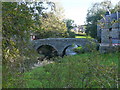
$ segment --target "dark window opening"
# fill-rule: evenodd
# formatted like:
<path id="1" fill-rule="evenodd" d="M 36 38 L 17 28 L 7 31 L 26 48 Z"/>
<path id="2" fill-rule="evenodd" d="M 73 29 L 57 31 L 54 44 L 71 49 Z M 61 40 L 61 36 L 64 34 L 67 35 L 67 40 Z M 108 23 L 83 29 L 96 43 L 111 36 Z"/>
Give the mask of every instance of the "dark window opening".
<path id="1" fill-rule="evenodd" d="M 112 31 L 112 28 L 109 28 L 109 31 Z"/>
<path id="2" fill-rule="evenodd" d="M 109 39 L 112 39 L 112 37 L 109 37 Z"/>

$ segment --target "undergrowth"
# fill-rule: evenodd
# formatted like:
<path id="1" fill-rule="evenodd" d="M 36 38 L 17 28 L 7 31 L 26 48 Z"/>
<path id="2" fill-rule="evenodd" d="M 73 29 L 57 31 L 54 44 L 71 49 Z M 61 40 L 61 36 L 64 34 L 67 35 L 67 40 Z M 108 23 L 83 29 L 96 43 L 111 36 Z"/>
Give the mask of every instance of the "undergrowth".
<path id="1" fill-rule="evenodd" d="M 57 58 L 55 62 L 51 64 L 49 64 L 45 66 L 39 67 L 27 72 L 23 73 L 23 75 L 22 76 L 12 77 L 10 82 L 7 87 L 12 88 L 118 88 L 118 57 L 120 54 L 120 53 L 113 53 L 105 54 L 101 54 L 97 52 L 92 52 L 94 53 L 86 53 L 78 55 L 72 56 L 66 56 L 63 58 Z"/>

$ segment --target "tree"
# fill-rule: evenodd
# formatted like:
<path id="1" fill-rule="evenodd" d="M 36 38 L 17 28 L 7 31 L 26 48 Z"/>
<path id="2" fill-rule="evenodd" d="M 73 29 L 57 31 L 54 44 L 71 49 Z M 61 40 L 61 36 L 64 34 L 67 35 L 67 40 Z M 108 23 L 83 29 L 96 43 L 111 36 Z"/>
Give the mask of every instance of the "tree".
<path id="1" fill-rule="evenodd" d="M 38 2 L 28 2 L 26 3 L 29 8 L 30 12 L 33 14 L 33 18 L 35 22 L 35 25 L 40 25 L 41 24 L 40 19 L 40 17 L 44 16 L 42 17 L 46 17 L 45 14 L 45 13 L 49 11 L 51 12 L 55 12 L 55 4 L 56 3 L 45 0 L 44 1 L 42 0 Z"/>
<path id="2" fill-rule="evenodd" d="M 86 19 L 87 24 L 86 31 L 87 35 L 89 35 L 94 38 L 97 38 L 97 21 L 101 19 L 102 18 L 102 14 L 103 16 L 106 12 L 107 11 L 113 10 L 112 9 L 112 5 L 110 1 L 106 1 L 99 3 L 95 3 L 88 11 Z"/>
<path id="3" fill-rule="evenodd" d="M 63 21 L 66 25 L 68 32 L 73 28 L 75 27 L 74 24 L 74 20 L 68 19 L 64 19 Z"/>
<path id="4" fill-rule="evenodd" d="M 30 18 L 32 18 L 32 14 L 30 13 L 28 8 L 26 4 L 25 3 L 9 2 L 4 2 L 3 4 L 2 2 L 3 9 L 2 7 L 3 12 L 2 16 L 3 22 L 3 31 L 2 29 L 3 35 L 3 60 L 9 60 L 7 56 L 7 54 L 10 54 L 11 56 L 15 56 L 15 58 L 18 53 L 19 53 L 20 57 L 22 55 L 25 55 L 25 50 L 26 50 L 25 48 L 29 42 L 30 37 L 30 33 L 32 29 L 33 20 Z"/>
<path id="5" fill-rule="evenodd" d="M 38 38 L 56 38 L 65 37 L 66 36 L 65 33 L 67 30 L 66 26 L 65 25 L 59 18 L 54 15 L 54 13 L 46 13 L 46 16 L 48 17 L 41 17 L 41 23 L 40 27 L 36 28 L 38 29 L 37 32 L 34 33 L 36 34 Z"/>
<path id="6" fill-rule="evenodd" d="M 100 11 L 94 15 L 88 16 L 87 17 L 87 24 L 86 31 L 87 35 L 89 35 L 94 38 L 97 38 L 97 21 L 101 19 L 103 17 L 101 16 L 104 12 L 105 11 Z"/>
<path id="7" fill-rule="evenodd" d="M 16 83 L 20 83 L 19 82 L 15 82 L 15 80 L 11 79 L 11 76 L 15 78 L 16 77 L 27 69 L 27 70 L 31 68 L 30 66 L 34 64 L 37 60 L 37 56 L 38 57 L 40 56 L 34 51 L 30 41 L 30 37 L 31 33 L 38 32 L 45 38 L 50 37 L 61 37 L 65 36 L 63 35 L 66 29 L 67 30 L 64 23 L 56 16 L 55 12 L 53 12 L 53 8 L 49 11 L 51 12 L 46 11 L 47 9 L 48 8 L 44 8 L 42 1 L 38 6 L 38 3 L 32 4 L 34 3 L 18 2 L 2 2 L 2 20 L 3 24 L 2 31 L 3 40 L 2 41 L 3 61 L 3 83 L 3 87 L 9 87 L 10 84 L 16 85 Z M 47 3 L 50 5 L 50 9 L 52 5 L 52 3 Z M 20 82 L 23 82 L 22 79 Z"/>
<path id="8" fill-rule="evenodd" d="M 35 29 L 34 33 L 38 39 L 41 38 L 48 38 L 52 37 L 56 38 L 61 37 L 65 37 L 66 35 L 66 33 L 65 33 L 67 29 L 66 29 L 65 25 L 62 21 L 62 19 L 61 21 L 63 15 L 62 14 L 62 9 L 59 5 L 58 7 L 57 4 L 53 2 L 46 2 L 47 5 L 48 3 L 47 9 L 43 10 L 39 10 L 41 11 L 40 13 L 36 13 L 38 17 L 36 18 L 38 19 L 35 19 L 37 23 L 35 23 L 34 28 Z M 49 8 L 50 8 L 50 10 L 46 10 Z M 42 7 L 45 5 L 41 6 Z M 35 5 L 34 8 L 36 7 Z M 40 9 L 42 9 L 41 7 Z"/>
<path id="9" fill-rule="evenodd" d="M 113 10 L 111 11 L 115 13 L 116 12 L 120 12 L 120 0 L 115 6 Z"/>
<path id="10" fill-rule="evenodd" d="M 67 29 L 68 37 L 74 38 L 75 37 L 75 33 L 70 31 L 72 30 L 70 29 L 72 29 L 77 26 L 74 24 L 74 20 L 68 19 L 64 19 L 63 21 L 66 25 Z"/>
<path id="11" fill-rule="evenodd" d="M 2 35 L 3 39 L 2 40 L 2 53 L 3 59 L 2 57 L 3 71 L 3 87 L 8 87 L 10 86 L 8 85 L 12 83 L 14 84 L 18 82 L 14 82 L 11 78 L 12 75 L 15 79 L 15 77 L 22 72 L 24 72 L 30 66 L 29 62 L 30 63 L 36 62 L 37 58 L 37 55 L 31 46 L 33 46 L 30 43 L 30 35 L 33 30 L 33 29 L 32 25 L 34 24 L 34 20 L 32 18 L 33 14 L 29 11 L 28 5 L 27 7 L 26 3 L 10 2 L 2 2 L 2 25 L 3 23 L 2 31 Z M 7 83 L 9 82 L 9 84 Z"/>

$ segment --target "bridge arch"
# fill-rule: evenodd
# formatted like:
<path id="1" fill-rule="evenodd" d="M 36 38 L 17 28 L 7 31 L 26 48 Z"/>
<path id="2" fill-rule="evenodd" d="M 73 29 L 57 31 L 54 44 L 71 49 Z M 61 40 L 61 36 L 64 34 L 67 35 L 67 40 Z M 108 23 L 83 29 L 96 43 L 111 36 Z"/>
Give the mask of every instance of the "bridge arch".
<path id="1" fill-rule="evenodd" d="M 83 47 L 83 45 L 82 44 L 72 43 L 71 44 L 67 44 L 67 45 L 63 47 L 62 55 L 63 57 L 66 53 L 66 50 L 74 44 L 78 46 L 79 48 L 80 46 Z"/>
<path id="2" fill-rule="evenodd" d="M 63 48 L 62 55 L 63 57 L 66 53 L 66 51 L 68 47 L 73 46 L 71 45 L 72 44 L 68 45 Z"/>
<path id="3" fill-rule="evenodd" d="M 33 45 L 33 46 L 37 51 L 41 46 L 46 45 L 48 45 L 52 47 L 56 50 L 60 57 L 61 56 L 62 56 L 67 48 L 73 44 L 75 44 L 79 46 L 82 46 L 84 49 L 88 43 L 89 44 L 92 45 L 91 41 L 87 39 L 83 38 L 45 38 L 47 39 L 42 39 L 34 40 L 32 41 Z M 93 39 L 92 41 L 95 42 L 97 41 Z"/>
<path id="4" fill-rule="evenodd" d="M 37 52 L 40 54 L 44 54 L 46 56 L 51 57 L 55 55 L 56 57 L 58 55 L 58 51 L 54 45 L 46 44 L 42 44 L 37 48 Z"/>

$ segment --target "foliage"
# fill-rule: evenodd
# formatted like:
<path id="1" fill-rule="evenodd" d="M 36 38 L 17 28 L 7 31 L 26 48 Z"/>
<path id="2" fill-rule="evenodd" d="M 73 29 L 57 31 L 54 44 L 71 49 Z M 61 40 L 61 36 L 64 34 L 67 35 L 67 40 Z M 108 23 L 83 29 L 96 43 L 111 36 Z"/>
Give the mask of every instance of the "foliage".
<path id="1" fill-rule="evenodd" d="M 20 81 L 23 80 L 25 84 L 19 84 L 19 82 L 11 82 L 11 85 L 7 87 L 13 87 L 18 88 L 22 86 L 22 88 L 118 88 L 118 59 L 119 53 L 100 54 L 101 53 L 95 52 L 91 53 L 87 53 L 73 56 L 67 56 L 63 58 L 58 58 L 59 62 L 55 62 L 51 64 L 41 67 L 35 69 L 30 71 L 23 74 L 25 76 L 21 77 L 19 77 L 16 79 Z"/>
<path id="2" fill-rule="evenodd" d="M 65 37 L 66 36 L 65 32 L 67 31 L 65 24 L 57 17 L 52 13 L 46 13 L 47 17 L 46 18 L 42 17 L 41 18 L 41 24 L 39 28 L 38 26 L 38 29 L 36 33 L 36 35 L 40 38 L 56 38 Z"/>
<path id="3" fill-rule="evenodd" d="M 3 11 L 2 15 L 3 25 L 2 29 L 3 37 L 2 43 L 3 59 L 3 66 L 4 64 L 3 71 L 4 69 L 3 76 L 3 87 L 11 86 L 11 82 L 16 82 L 13 80 L 16 80 L 18 76 L 21 76 L 21 73 L 25 72 L 25 71 L 30 69 L 35 62 L 36 62 L 38 57 L 40 57 L 37 53 L 33 48 L 30 41 L 30 37 L 31 33 L 40 32 L 40 35 L 44 35 L 40 38 L 55 37 L 64 37 L 65 35 L 65 30 L 67 30 L 64 23 L 55 15 L 57 15 L 55 12 L 55 4 L 51 2 L 46 2 L 48 6 L 49 7 L 45 7 L 44 2 L 35 2 L 37 3 L 29 2 L 2 2 L 2 11 Z M 50 7 L 51 8 L 49 12 L 47 11 Z M 10 77 L 15 77 L 14 79 Z M 21 80 L 20 84 L 22 82 Z M 57 12 L 58 14 L 58 11 Z"/>
<path id="4" fill-rule="evenodd" d="M 88 11 L 86 19 L 87 24 L 86 31 L 87 35 L 89 35 L 94 38 L 98 39 L 97 34 L 97 21 L 101 19 L 101 17 L 102 19 L 105 14 L 106 16 L 106 12 L 113 13 L 114 13 L 120 10 L 120 6 L 119 8 L 120 4 L 119 6 L 120 2 L 118 2 L 115 6 L 114 8 L 111 2 L 112 1 L 104 1 L 99 3 L 94 3 L 91 8 L 88 9 Z"/>
<path id="5" fill-rule="evenodd" d="M 63 21 L 66 25 L 67 29 L 68 37 L 73 38 L 75 38 L 75 33 L 70 30 L 72 29 L 77 26 L 74 24 L 74 20 L 68 19 L 64 19 Z"/>
<path id="6" fill-rule="evenodd" d="M 97 12 L 96 11 L 94 15 L 89 15 L 89 12 L 87 16 L 87 21 L 86 34 L 89 35 L 94 38 L 97 38 L 97 21 L 101 19 L 102 18 L 101 15 L 102 14 L 105 12 L 101 10 L 102 11 Z"/>
<path id="7" fill-rule="evenodd" d="M 74 20 L 69 19 L 65 19 L 63 22 L 65 23 L 68 31 L 75 27 L 74 24 Z"/>
<path id="8" fill-rule="evenodd" d="M 33 18 L 35 21 L 34 25 L 32 26 L 34 26 L 34 30 L 36 31 L 33 32 L 33 36 L 34 35 L 38 38 L 36 39 L 45 38 L 57 38 L 64 37 L 68 34 L 64 33 L 67 31 L 65 24 L 61 21 L 62 17 L 62 7 L 58 6 L 58 4 L 50 1 L 45 0 L 45 1 L 38 2 L 32 3 L 28 3 L 28 4 L 30 8 L 31 13 L 33 13 Z"/>
<path id="9" fill-rule="evenodd" d="M 31 19 L 32 15 L 29 12 L 27 6 L 23 3 L 19 4 L 15 2 L 14 3 L 10 2 L 12 3 L 4 2 L 6 3 L 2 3 L 3 5 L 3 9 L 2 7 L 3 13 L 2 15 L 3 19 L 3 63 L 5 59 L 6 60 L 10 60 L 6 57 L 10 58 L 9 55 L 10 53 L 12 57 L 13 56 L 26 54 L 23 52 L 23 48 L 25 52 L 26 48 L 28 42 L 29 44 L 30 32 L 31 26 L 33 21 Z M 7 55 L 8 53 L 8 57 Z"/>
<path id="10" fill-rule="evenodd" d="M 67 39 L 68 38 L 75 38 L 75 32 L 69 31 L 67 36 L 66 34 Z"/>
<path id="11" fill-rule="evenodd" d="M 75 38 L 91 38 L 92 40 L 91 36 L 75 36 Z"/>
<path id="12" fill-rule="evenodd" d="M 97 39 L 97 21 L 101 19 L 103 14 L 104 16 L 105 14 L 105 12 L 108 11 L 112 10 L 112 5 L 110 1 L 104 1 L 100 3 L 94 3 L 93 5 L 88 11 L 86 19 L 87 25 L 86 30 L 87 28 L 86 32 L 88 36 L 89 35 L 92 37 Z"/>
<path id="13" fill-rule="evenodd" d="M 112 11 L 113 13 L 118 12 L 120 12 L 120 1 L 117 2 L 119 3 L 117 3 Z"/>
<path id="14" fill-rule="evenodd" d="M 84 48 L 83 50 L 82 46 L 80 46 L 72 50 L 74 51 L 76 51 L 74 52 L 81 54 L 79 53 L 84 53 Z"/>
<path id="15" fill-rule="evenodd" d="M 37 68 L 28 72 L 24 72 L 28 69 L 36 62 L 37 58 L 39 55 L 34 51 L 30 42 L 30 37 L 31 33 L 39 33 L 40 37 L 40 38 L 57 37 L 67 37 L 67 34 L 65 25 L 60 19 L 57 14 L 58 12 L 56 14 L 55 4 L 51 2 L 46 2 L 48 5 L 48 7 L 44 7 L 44 3 L 42 2 L 33 3 L 33 2 L 28 3 L 24 2 L 3 2 L 2 5 L 3 6 L 2 11 L 3 11 L 2 15 L 3 25 L 2 29 L 3 37 L 2 43 L 3 59 L 3 88 L 21 88 L 29 87 L 27 88 L 42 87 L 48 87 L 52 88 L 53 87 L 117 87 L 117 75 L 116 77 L 117 69 L 117 65 L 115 62 L 117 61 L 116 56 L 117 58 L 116 54 L 114 59 L 112 54 L 107 56 L 110 56 L 110 60 L 109 65 L 107 62 L 109 59 L 109 57 L 106 59 L 99 54 L 98 53 L 91 55 L 92 54 L 87 54 L 89 57 L 84 56 L 66 57 L 62 59 L 58 59 L 62 62 L 60 63 L 56 62 L 43 67 Z M 102 60 L 106 60 L 104 62 L 108 64 L 102 64 Z M 45 11 L 49 9 L 48 8 L 51 8 L 50 11 Z M 93 56 L 97 57 L 93 59 Z M 69 36 L 73 35 L 74 37 L 73 33 Z M 93 78 L 90 77 L 93 76 Z M 97 77 L 98 74 L 98 79 Z"/>
<path id="16" fill-rule="evenodd" d="M 87 43 L 84 47 L 80 46 L 76 48 L 72 49 L 77 53 L 79 54 L 82 53 L 93 52 L 97 51 L 97 42 L 94 41 L 94 39 L 88 38 L 87 38 L 90 42 L 91 43 Z"/>
<path id="17" fill-rule="evenodd" d="M 37 55 L 35 51 L 34 51 L 30 42 L 30 34 L 33 30 L 32 26 L 34 22 L 32 19 L 32 15 L 29 10 L 29 9 L 26 4 L 26 3 L 8 2 L 3 2 L 2 5 L 3 6 L 2 9 L 3 13 L 2 14 L 2 20 L 3 24 L 2 31 L 3 41 L 2 39 L 2 44 L 3 60 L 2 58 L 3 66 L 3 85 L 7 85 L 9 83 L 6 81 L 10 80 L 10 76 L 16 76 L 18 72 L 20 73 L 25 71 L 25 69 L 29 69 L 28 68 L 32 62 L 36 62 Z M 34 52 L 34 56 L 33 54 Z"/>
<path id="18" fill-rule="evenodd" d="M 49 12 L 55 12 L 55 7 L 56 7 L 54 2 L 51 2 L 46 0 L 42 1 L 44 0 L 40 0 L 39 2 L 26 2 L 27 6 L 29 7 L 29 11 L 33 14 L 33 19 L 35 20 L 35 24 L 36 26 L 41 24 L 40 19 L 41 15 L 43 17 L 46 17 L 46 11 L 47 13 L 49 9 Z"/>

